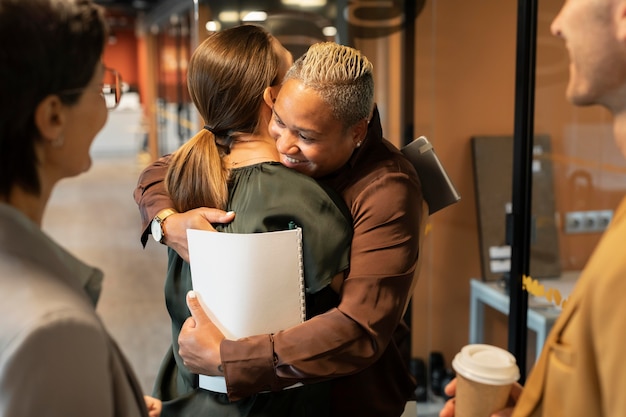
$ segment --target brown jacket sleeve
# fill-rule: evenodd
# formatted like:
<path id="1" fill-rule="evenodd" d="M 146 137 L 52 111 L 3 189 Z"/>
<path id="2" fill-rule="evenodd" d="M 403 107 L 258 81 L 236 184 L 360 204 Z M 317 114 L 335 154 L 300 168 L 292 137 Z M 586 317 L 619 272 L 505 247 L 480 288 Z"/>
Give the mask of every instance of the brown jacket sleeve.
<path id="1" fill-rule="evenodd" d="M 171 155 L 165 155 L 154 162 L 141 172 L 137 185 L 134 191 L 134 198 L 139 207 L 142 223 L 141 243 L 145 247 L 150 231 L 150 224 L 155 215 L 160 211 L 164 209 L 173 207 L 173 203 L 166 191 L 164 181 L 167 171 L 169 162 Z"/>

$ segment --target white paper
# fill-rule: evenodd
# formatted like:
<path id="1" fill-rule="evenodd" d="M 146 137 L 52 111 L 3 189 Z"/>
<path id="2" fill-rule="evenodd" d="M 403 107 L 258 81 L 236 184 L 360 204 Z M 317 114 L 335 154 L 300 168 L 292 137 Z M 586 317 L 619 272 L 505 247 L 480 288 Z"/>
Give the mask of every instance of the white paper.
<path id="1" fill-rule="evenodd" d="M 228 339 L 237 339 L 248 336 L 260 334 L 275 333 L 305 321 L 304 290 L 301 254 L 301 229 L 251 234 L 221 233 L 188 229 L 187 233 L 192 280 L 192 284 L 209 316 Z"/>
<path id="2" fill-rule="evenodd" d="M 193 288 L 207 314 L 228 339 L 233 340 L 252 335 L 274 333 L 301 323 L 306 319 L 304 278 L 302 266 L 301 229 L 250 234 L 221 233 L 189 229 L 187 235 Z M 200 388 L 218 392 L 227 392 L 224 377 L 199 375 Z"/>

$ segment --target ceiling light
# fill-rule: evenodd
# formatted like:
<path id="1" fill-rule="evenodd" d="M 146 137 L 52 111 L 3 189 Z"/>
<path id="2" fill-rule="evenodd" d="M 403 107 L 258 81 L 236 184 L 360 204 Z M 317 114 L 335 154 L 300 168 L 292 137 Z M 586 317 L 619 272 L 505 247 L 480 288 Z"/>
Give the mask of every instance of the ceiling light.
<path id="1" fill-rule="evenodd" d="M 333 26 L 327 26 L 322 29 L 323 34 L 328 37 L 332 37 L 336 36 L 337 32 L 337 28 Z"/>
<path id="2" fill-rule="evenodd" d="M 238 22 L 239 20 L 239 13 L 236 11 L 231 11 L 233 10 L 229 11 L 223 11 L 219 13 L 218 18 L 220 21 L 225 22 Z"/>
<path id="3" fill-rule="evenodd" d="M 310 7 L 318 7 L 325 6 L 327 2 L 326 0 L 281 0 L 281 3 L 285 5 L 293 6 Z"/>
<path id="4" fill-rule="evenodd" d="M 241 21 L 246 22 L 262 22 L 267 20 L 267 13 L 263 11 L 252 11 L 250 12 L 242 12 L 242 16 Z"/>
<path id="5" fill-rule="evenodd" d="M 219 21 L 208 21 L 205 26 L 206 30 L 210 32 L 217 32 L 221 29 L 221 25 Z"/>

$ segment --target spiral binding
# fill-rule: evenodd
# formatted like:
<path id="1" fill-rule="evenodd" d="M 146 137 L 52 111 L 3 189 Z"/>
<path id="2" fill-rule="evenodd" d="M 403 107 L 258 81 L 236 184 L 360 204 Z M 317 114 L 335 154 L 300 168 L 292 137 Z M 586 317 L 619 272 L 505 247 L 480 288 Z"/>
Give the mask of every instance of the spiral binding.
<path id="1" fill-rule="evenodd" d="M 299 227 L 297 227 L 298 249 L 299 273 L 301 296 L 301 320 L 303 323 L 306 319 L 306 291 L 304 275 L 303 250 L 302 233 L 302 229 Z"/>

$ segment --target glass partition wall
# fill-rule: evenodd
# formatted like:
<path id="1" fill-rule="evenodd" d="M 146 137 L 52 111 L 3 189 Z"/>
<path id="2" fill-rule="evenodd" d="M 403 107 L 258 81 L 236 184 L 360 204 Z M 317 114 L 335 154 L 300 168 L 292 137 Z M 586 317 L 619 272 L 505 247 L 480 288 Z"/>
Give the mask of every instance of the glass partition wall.
<path id="1" fill-rule="evenodd" d="M 197 116 L 189 97 L 186 80 L 186 69 L 192 50 L 197 42 L 196 18 L 193 2 L 164 2 L 162 7 L 157 8 L 149 14 L 142 14 L 136 19 L 137 59 L 137 70 L 141 76 L 140 89 L 142 100 L 146 138 L 142 150 L 150 161 L 177 148 L 192 136 L 197 126 Z"/>
<path id="2" fill-rule="evenodd" d="M 467 342 L 483 342 L 509 348 L 508 282 L 511 263 L 511 234 L 513 147 L 515 121 L 518 3 L 493 0 L 478 2 L 450 2 L 433 0 L 376 2 L 340 0 L 308 2 L 272 1 L 187 1 L 184 6 L 171 6 L 176 12 L 158 19 L 148 15 L 143 33 L 147 54 L 157 66 L 152 81 L 155 96 L 145 104 L 154 126 L 151 139 L 153 157 L 171 151 L 193 135 L 201 125 L 186 92 L 185 71 L 190 52 L 211 32 L 250 20 L 267 26 L 298 57 L 311 42 L 333 40 L 360 48 L 375 64 L 376 98 L 386 137 L 399 147 L 418 136 L 427 136 L 461 196 L 461 200 L 430 217 L 422 253 L 422 265 L 408 318 L 411 324 L 411 355 L 417 372 L 422 386 L 428 385 L 430 402 L 441 402 L 441 379 L 448 375 L 454 355 Z M 626 163 L 614 144 L 609 113 L 598 107 L 576 108 L 565 100 L 569 61 L 563 41 L 550 34 L 550 24 L 562 5 L 562 0 L 538 0 L 532 158 L 530 163 L 532 184 L 528 283 L 535 293 L 528 296 L 529 314 L 540 323 L 527 332 L 526 370 L 531 368 L 542 345 L 542 331 L 547 331 L 559 313 L 560 303 L 566 299 L 626 188 Z M 539 288 L 562 297 L 540 295 Z M 266 13 L 253 18 L 253 11 Z"/>
<path id="3" fill-rule="evenodd" d="M 196 127 L 191 114 L 195 112 L 187 90 L 186 73 L 187 66 L 191 53 L 191 17 L 190 13 L 173 14 L 159 31 L 157 37 L 157 48 L 159 52 L 158 69 L 158 97 L 157 102 L 159 133 L 160 143 L 162 147 L 161 154 L 177 148 L 189 139 L 195 133 Z"/>
<path id="4" fill-rule="evenodd" d="M 434 350 L 443 352 L 448 365 L 454 354 L 464 343 L 481 341 L 509 348 L 508 281 L 511 264 L 509 215 L 512 209 L 512 174 L 517 60 L 516 53 L 519 3 L 493 1 L 475 3 L 427 2 L 416 23 L 416 70 L 415 123 L 418 134 L 427 133 L 461 193 L 463 201 L 432 217 L 430 268 L 422 272 L 414 298 L 413 355 L 423 355 Z M 541 347 L 542 333 L 550 328 L 611 217 L 626 188 L 625 163 L 613 140 L 610 114 L 600 107 L 574 107 L 564 98 L 569 76 L 569 60 L 563 40 L 550 34 L 550 24 L 563 4 L 563 0 L 539 0 L 537 4 L 536 47 L 532 156 L 530 161 L 532 190 L 530 223 L 529 272 L 525 279 L 529 293 L 529 318 L 526 349 L 526 371 L 531 368 Z"/>

